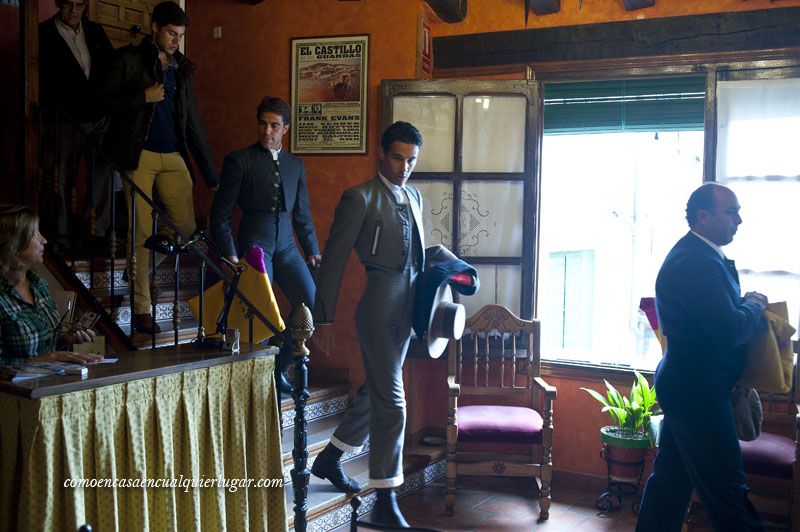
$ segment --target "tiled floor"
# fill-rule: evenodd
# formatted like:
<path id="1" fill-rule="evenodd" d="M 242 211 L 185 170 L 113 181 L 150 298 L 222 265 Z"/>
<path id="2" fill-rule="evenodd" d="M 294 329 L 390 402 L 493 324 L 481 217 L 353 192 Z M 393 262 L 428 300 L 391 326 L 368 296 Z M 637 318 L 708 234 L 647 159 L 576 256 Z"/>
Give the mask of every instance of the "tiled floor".
<path id="1" fill-rule="evenodd" d="M 516 531 L 539 530 L 557 532 L 604 531 L 609 532 L 633 532 L 637 520 L 632 508 L 635 498 L 631 496 L 625 497 L 621 507 L 604 515 L 594 505 L 599 493 L 553 486 L 549 520 L 541 523 L 537 522 L 539 514 L 537 492 L 530 479 L 507 477 L 488 478 L 484 477 L 465 476 L 459 479 L 456 500 L 456 512 L 452 518 L 444 515 L 444 494 L 446 482 L 444 476 L 398 500 L 404 515 L 412 526 L 433 529 L 439 531 L 467 532 L 480 531 Z M 691 532 L 711 532 L 711 527 L 702 517 L 697 516 Z M 767 523 L 769 531 L 787 530 L 786 525 Z M 346 532 L 349 526 L 339 527 L 335 532 Z"/>
<path id="2" fill-rule="evenodd" d="M 535 485 L 530 479 L 465 477 L 459 480 L 455 516 L 447 517 L 444 513 L 444 502 L 445 478 L 441 477 L 423 488 L 401 498 L 399 504 L 406 518 L 412 526 L 431 528 L 443 531 L 467 532 L 472 531 L 532 530 L 555 531 L 603 531 L 626 532 L 634 530 L 636 517 L 631 508 L 633 497 L 624 498 L 622 508 L 607 515 L 600 514 L 594 503 L 598 494 L 569 489 L 554 487 L 549 521 L 537 523 L 539 513 Z"/>

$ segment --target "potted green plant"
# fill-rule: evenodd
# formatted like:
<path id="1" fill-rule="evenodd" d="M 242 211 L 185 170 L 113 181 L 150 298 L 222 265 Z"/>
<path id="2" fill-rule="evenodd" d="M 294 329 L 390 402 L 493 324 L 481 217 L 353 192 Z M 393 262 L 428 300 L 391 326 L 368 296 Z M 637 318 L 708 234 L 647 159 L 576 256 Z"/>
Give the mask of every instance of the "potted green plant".
<path id="1" fill-rule="evenodd" d="M 631 388 L 630 397 L 624 397 L 612 384 L 604 380 L 607 390 L 607 398 L 594 390 L 582 388 L 603 405 L 602 411 L 609 413 L 615 425 L 601 428 L 603 441 L 614 443 L 618 440 L 633 440 L 641 443 L 621 444 L 624 445 L 647 448 L 655 444 L 651 426 L 651 416 L 658 413 L 656 391 L 638 371 L 634 371 L 636 379 Z"/>
<path id="2" fill-rule="evenodd" d="M 601 440 L 604 445 L 600 455 L 607 461 L 609 474 L 609 491 L 598 499 L 598 505 L 608 503 L 611 494 L 616 494 L 618 501 L 623 493 L 637 493 L 646 458 L 655 444 L 654 432 L 651 427 L 651 417 L 658 413 L 656 391 L 638 371 L 634 371 L 635 377 L 629 397 L 624 396 L 611 384 L 604 380 L 607 390 L 606 396 L 587 388 L 582 388 L 603 405 L 602 411 L 610 414 L 614 425 L 605 426 L 600 429 Z"/>

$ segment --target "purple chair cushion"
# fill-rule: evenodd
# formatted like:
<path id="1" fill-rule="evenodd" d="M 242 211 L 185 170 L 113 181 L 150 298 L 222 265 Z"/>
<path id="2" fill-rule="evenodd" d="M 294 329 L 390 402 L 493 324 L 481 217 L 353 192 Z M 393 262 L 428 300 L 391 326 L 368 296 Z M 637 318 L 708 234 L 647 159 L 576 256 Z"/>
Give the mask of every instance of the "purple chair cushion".
<path id="1" fill-rule="evenodd" d="M 791 479 L 796 446 L 795 441 L 790 438 L 766 432 L 762 432 L 758 438 L 749 442 L 739 441 L 742 451 L 745 473 L 776 478 Z"/>
<path id="2" fill-rule="evenodd" d="M 542 439 L 543 420 L 539 413 L 529 408 L 512 406 L 474 405 L 457 407 L 458 442 L 540 444 Z"/>

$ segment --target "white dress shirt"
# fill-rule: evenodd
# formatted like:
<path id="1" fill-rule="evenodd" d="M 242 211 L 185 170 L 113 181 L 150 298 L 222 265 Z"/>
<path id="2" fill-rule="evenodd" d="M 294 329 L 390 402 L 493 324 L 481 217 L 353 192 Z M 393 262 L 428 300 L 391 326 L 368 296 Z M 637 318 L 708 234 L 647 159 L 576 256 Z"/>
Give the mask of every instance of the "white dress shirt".
<path id="1" fill-rule="evenodd" d="M 714 243 L 708 239 L 696 232 L 692 230 L 691 232 L 700 239 L 707 244 L 719 254 L 722 259 L 727 259 L 724 253 L 719 246 Z"/>
<path id="2" fill-rule="evenodd" d="M 382 181 L 391 191 L 395 197 L 398 203 L 403 204 L 408 204 L 410 201 L 408 197 L 407 193 L 404 187 L 399 186 L 391 182 L 384 176 L 379 172 L 378 173 L 379 177 Z"/>
<path id="3" fill-rule="evenodd" d="M 68 45 L 75 58 L 81 66 L 87 79 L 89 78 L 91 66 L 91 58 L 90 54 L 81 23 L 75 31 L 58 17 L 56 17 L 55 22 L 59 33 Z"/>

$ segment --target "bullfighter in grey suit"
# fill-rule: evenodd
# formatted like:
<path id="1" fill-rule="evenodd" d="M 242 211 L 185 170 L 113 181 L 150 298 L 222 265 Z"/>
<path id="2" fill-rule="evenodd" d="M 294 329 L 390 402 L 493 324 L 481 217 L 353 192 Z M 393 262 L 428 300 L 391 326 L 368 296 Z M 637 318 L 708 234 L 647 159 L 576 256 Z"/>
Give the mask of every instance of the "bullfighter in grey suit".
<path id="1" fill-rule="evenodd" d="M 379 149 L 379 175 L 370 181 L 346 190 L 337 206 L 319 275 L 314 318 L 317 329 L 314 341 L 326 352 L 332 347 L 331 329 L 342 276 L 351 251 L 355 250 L 367 273 L 367 285 L 356 311 L 356 326 L 364 363 L 366 382 L 357 393 L 353 404 L 326 447 L 313 464 L 312 473 L 319 478 L 327 478 L 342 492 L 357 492 L 363 488 L 345 474 L 340 461 L 343 452 L 357 450 L 370 438 L 369 469 L 369 484 L 377 489 L 377 500 L 371 519 L 377 524 L 399 527 L 409 527 L 397 504 L 395 488 L 404 482 L 402 456 L 406 413 L 402 369 L 410 339 L 416 280 L 424 262 L 424 244 L 421 213 L 422 197 L 417 189 L 406 184 L 414 168 L 422 141 L 419 131 L 408 122 L 396 122 L 385 130 Z"/>
<path id="2" fill-rule="evenodd" d="M 293 229 L 311 268 L 316 269 L 321 259 L 309 202 L 305 168 L 300 159 L 282 149 L 282 138 L 289 128 L 291 113 L 289 105 L 281 99 L 268 97 L 262 100 L 257 109 L 259 142 L 230 154 L 224 160 L 219 189 L 214 198 L 210 216 L 213 240 L 224 255 L 234 262 L 238 262 L 238 256 L 246 254 L 254 244 L 264 250 L 266 267 L 269 278 L 277 284 L 286 296 L 293 308 L 302 302 L 311 309 L 315 295 L 315 286 L 308 267 L 296 246 Z M 283 345 L 276 364 L 276 382 L 279 390 L 285 393 L 291 392 L 291 387 L 283 373 L 291 358 L 291 341 L 288 335 L 282 335 Z M 230 219 L 237 202 L 244 213 L 238 232 L 238 252 L 233 240 Z"/>

